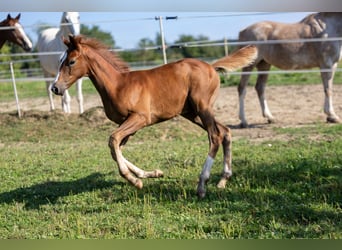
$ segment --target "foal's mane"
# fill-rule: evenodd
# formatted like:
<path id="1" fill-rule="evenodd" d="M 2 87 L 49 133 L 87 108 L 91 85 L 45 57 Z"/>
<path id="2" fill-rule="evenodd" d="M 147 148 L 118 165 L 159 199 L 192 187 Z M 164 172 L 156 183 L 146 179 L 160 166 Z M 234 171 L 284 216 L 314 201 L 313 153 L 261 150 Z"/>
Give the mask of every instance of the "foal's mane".
<path id="1" fill-rule="evenodd" d="M 124 61 L 113 51 L 109 50 L 109 47 L 95 38 L 87 38 L 83 36 L 77 36 L 79 37 L 75 39 L 77 39 L 79 44 L 85 45 L 91 48 L 92 49 L 99 55 L 103 58 L 121 73 L 129 72 L 130 70 L 128 64 Z"/>

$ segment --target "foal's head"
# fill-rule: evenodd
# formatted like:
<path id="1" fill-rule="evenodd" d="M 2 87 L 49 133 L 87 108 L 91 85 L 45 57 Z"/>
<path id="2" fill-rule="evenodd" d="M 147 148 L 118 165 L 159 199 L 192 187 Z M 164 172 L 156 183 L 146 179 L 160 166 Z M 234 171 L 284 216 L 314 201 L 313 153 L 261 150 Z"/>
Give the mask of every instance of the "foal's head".
<path id="1" fill-rule="evenodd" d="M 128 65 L 118 57 L 114 52 L 110 51 L 108 47 L 99 41 L 95 39 L 87 38 L 81 35 L 77 36 L 69 35 L 69 40 L 64 39 L 64 43 L 67 47 L 66 52 L 61 56 L 59 68 L 57 76 L 53 85 L 52 90 L 55 94 L 63 95 L 65 90 L 69 88 L 75 81 L 84 76 L 88 76 L 88 74 L 94 74 L 94 72 L 99 73 L 105 70 L 101 65 L 92 68 L 92 70 L 88 72 L 90 68 L 90 64 L 93 65 L 97 63 L 97 60 L 93 58 L 89 59 L 88 55 L 89 55 L 91 51 L 95 52 L 98 56 L 106 61 L 116 70 L 121 73 L 129 71 Z"/>
<path id="2" fill-rule="evenodd" d="M 19 22 L 20 17 L 20 13 L 14 18 L 13 19 L 9 13 L 7 17 L 7 18 L 0 23 L 0 27 L 6 27 L 2 31 L 2 32 L 1 36 L 7 40 L 16 44 L 20 46 L 26 51 L 31 51 L 32 47 L 32 43 L 25 33 L 24 29 L 23 28 Z"/>
<path id="3" fill-rule="evenodd" d="M 75 37 L 71 35 L 69 37 L 70 40 L 63 38 L 63 42 L 67 47 L 67 49 L 60 57 L 58 73 L 55 80 L 51 90 L 58 95 L 63 95 L 65 90 L 69 88 L 72 84 L 82 77 L 87 75 L 87 71 L 88 69 L 82 52 L 83 50 L 81 43 L 82 36 Z"/>

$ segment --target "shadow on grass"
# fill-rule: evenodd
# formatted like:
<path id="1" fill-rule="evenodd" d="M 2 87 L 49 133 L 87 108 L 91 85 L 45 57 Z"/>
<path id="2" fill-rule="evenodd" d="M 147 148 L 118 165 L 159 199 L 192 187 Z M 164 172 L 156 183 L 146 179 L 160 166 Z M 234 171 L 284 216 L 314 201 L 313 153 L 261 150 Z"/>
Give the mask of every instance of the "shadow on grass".
<path id="1" fill-rule="evenodd" d="M 19 188 L 11 191 L 0 193 L 0 203 L 24 202 L 26 209 L 39 209 L 39 207 L 45 204 L 55 204 L 60 197 L 68 196 L 91 191 L 96 190 L 100 190 L 113 187 L 115 185 L 120 185 L 124 184 L 120 182 L 108 181 L 105 180 L 105 174 L 98 173 L 94 173 L 78 180 L 68 181 L 50 181 L 38 184 L 33 185 L 29 187 Z"/>

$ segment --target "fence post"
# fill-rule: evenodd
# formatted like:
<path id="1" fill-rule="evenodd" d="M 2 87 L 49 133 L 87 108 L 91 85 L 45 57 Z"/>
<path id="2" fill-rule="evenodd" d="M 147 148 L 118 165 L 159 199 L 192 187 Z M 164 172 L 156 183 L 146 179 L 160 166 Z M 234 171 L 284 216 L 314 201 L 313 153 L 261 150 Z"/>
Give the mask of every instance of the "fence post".
<path id="1" fill-rule="evenodd" d="M 159 20 L 160 31 L 161 37 L 162 47 L 163 59 L 165 65 L 167 63 L 166 50 L 165 41 L 163 27 L 162 21 L 162 17 L 160 15 L 159 17 L 155 17 L 155 20 Z"/>
<path id="2" fill-rule="evenodd" d="M 16 104 L 18 113 L 18 117 L 20 118 L 22 117 L 19 103 L 19 99 L 18 97 L 16 85 L 14 73 L 13 67 L 13 63 L 11 60 L 10 65 L 10 69 L 12 78 L 12 82 L 14 91 L 15 98 L 16 100 Z"/>
<path id="3" fill-rule="evenodd" d="M 225 56 L 228 56 L 228 41 L 226 37 L 224 37 L 224 42 Z"/>

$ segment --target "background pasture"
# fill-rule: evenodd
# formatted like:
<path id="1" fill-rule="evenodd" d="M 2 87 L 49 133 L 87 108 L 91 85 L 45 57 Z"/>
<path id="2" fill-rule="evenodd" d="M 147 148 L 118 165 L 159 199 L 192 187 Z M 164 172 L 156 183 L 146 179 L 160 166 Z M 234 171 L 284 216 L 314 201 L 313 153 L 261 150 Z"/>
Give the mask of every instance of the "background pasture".
<path id="1" fill-rule="evenodd" d="M 207 150 L 206 134 L 182 118 L 178 118 L 140 131 L 130 140 L 125 148 L 125 156 L 140 167 L 146 169 L 160 168 L 166 174 L 163 179 L 144 180 L 144 190 L 137 191 L 121 178 L 107 146 L 108 136 L 116 126 L 108 121 L 101 108 L 98 95 L 88 79 L 84 81 L 83 88 L 86 112 L 79 117 L 76 104 L 72 104 L 74 114 L 66 115 L 58 111 L 50 113 L 43 80 L 21 81 L 24 73 L 20 73 L 16 82 L 23 115 L 22 119 L 17 118 L 12 87 L 9 76 L 1 77 L 0 88 L 0 238 L 7 239 L 65 238 L 69 239 L 86 238 L 154 239 L 165 238 L 197 239 L 248 238 L 342 238 L 342 206 L 342 124 L 326 124 L 322 107 L 324 94 L 318 73 L 294 74 L 271 74 L 267 93 L 270 107 L 276 117 L 277 123 L 268 125 L 261 116 L 256 95 L 251 86 L 248 91 L 246 105 L 251 127 L 247 129 L 233 129 L 233 175 L 225 190 L 219 190 L 215 187 L 221 171 L 221 151 L 217 157 L 208 188 L 207 198 L 198 201 L 196 194 L 197 181 Z M 239 82 L 239 76 L 231 76 L 228 80 L 222 79 L 222 87 L 216 110 L 219 120 L 234 128 L 237 123 L 237 93 L 235 85 Z M 337 72 L 335 78 L 334 100 L 336 113 L 342 115 L 342 74 Z M 2 57 L 5 67 L 10 59 Z M 72 99 L 75 95 L 73 87 L 71 91 Z M 255 83 L 255 75 L 249 80 Z"/>
<path id="2" fill-rule="evenodd" d="M 233 176 L 225 190 L 218 190 L 215 186 L 221 171 L 221 151 L 214 166 L 208 189 L 208 196 L 203 200 L 198 200 L 196 194 L 197 181 L 207 150 L 206 134 L 182 118 L 178 118 L 140 131 L 131 139 L 125 148 L 126 157 L 144 169 L 161 168 L 166 176 L 162 179 L 144 180 L 144 190 L 137 191 L 120 177 L 116 166 L 112 160 L 107 145 L 108 136 L 116 126 L 108 121 L 99 107 L 89 109 L 81 116 L 75 114 L 65 115 L 57 111 L 53 113 L 36 110 L 26 110 L 22 119 L 18 119 L 15 111 L 1 112 L 0 117 L 0 179 L 0 238 L 141 238 L 145 239 L 168 238 L 194 239 L 227 238 L 341 238 L 342 162 L 342 125 L 329 125 L 316 117 L 314 122 L 299 122 L 296 126 L 285 121 L 272 125 L 260 124 L 248 129 L 233 129 Z M 221 117 L 225 110 L 216 110 Z"/>

